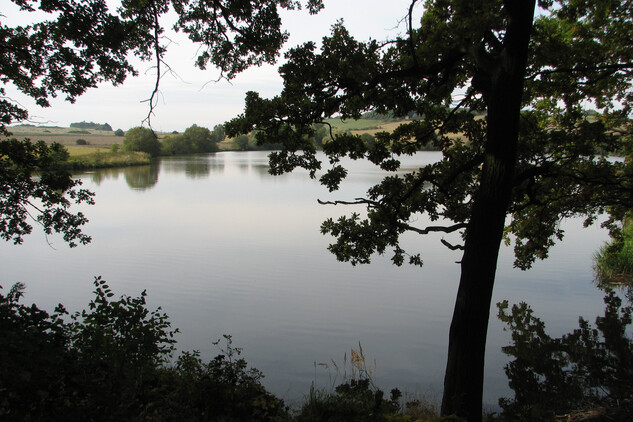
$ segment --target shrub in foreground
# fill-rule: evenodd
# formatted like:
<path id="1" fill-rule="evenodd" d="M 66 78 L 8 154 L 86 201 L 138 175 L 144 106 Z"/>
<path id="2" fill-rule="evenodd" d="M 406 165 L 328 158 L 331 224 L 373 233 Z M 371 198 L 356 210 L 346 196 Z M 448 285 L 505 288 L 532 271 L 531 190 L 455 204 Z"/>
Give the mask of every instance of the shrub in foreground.
<path id="1" fill-rule="evenodd" d="M 248 368 L 245 361 L 237 357 L 240 351 L 232 347 L 229 336 L 223 353 L 205 365 L 197 352 L 182 354 L 173 366 L 169 364 L 175 341 L 168 317 L 158 309 L 152 312 L 146 308 L 146 292 L 135 298 L 124 296 L 117 300 L 111 300 L 113 294 L 104 280 L 95 278 L 95 297 L 89 304 L 88 309 L 71 315 L 60 304 L 51 315 L 34 305 L 26 306 L 20 303 L 24 286 L 18 283 L 5 295 L 0 296 L 0 420 L 29 420 L 33 421 L 56 420 L 76 421 L 133 420 L 189 420 L 202 421 L 225 420 L 252 420 L 257 421 L 282 420 L 288 416 L 283 402 L 266 391 L 260 382 L 261 372 Z"/>

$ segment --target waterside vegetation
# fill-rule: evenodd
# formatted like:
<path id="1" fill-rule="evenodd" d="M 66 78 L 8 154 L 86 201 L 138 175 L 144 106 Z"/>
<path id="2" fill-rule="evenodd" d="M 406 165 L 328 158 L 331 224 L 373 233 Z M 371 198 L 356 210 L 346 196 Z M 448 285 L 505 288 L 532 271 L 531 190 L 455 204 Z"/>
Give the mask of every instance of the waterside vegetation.
<path id="1" fill-rule="evenodd" d="M 370 366 L 360 343 L 339 365 L 334 361 L 314 365 L 334 372 L 331 385 L 323 387 L 313 384 L 303 402 L 291 408 L 262 385 L 263 372 L 249 366 L 229 334 L 212 343 L 220 353 L 205 363 L 199 351 L 182 352 L 174 359 L 177 329 L 173 329 L 167 315 L 159 308 L 153 311 L 147 308 L 147 294 L 144 290 L 138 297 L 123 296 L 117 299 L 105 280 L 96 276 L 94 297 L 84 311 L 71 313 L 59 304 L 52 313 L 22 303 L 25 286 L 18 282 L 6 294 L 0 289 L 0 356 L 4 363 L 0 369 L 0 420 L 42 420 L 218 421 L 388 421 L 392 422 L 433 421 L 463 421 L 454 415 L 439 417 L 437 403 L 422 396 L 406 394 L 394 387 L 387 396 L 374 382 L 376 362 Z M 533 421 L 578 420 L 590 414 L 597 421 L 623 421 L 632 412 L 633 340 L 627 330 L 631 323 L 631 294 L 624 306 L 620 297 L 609 291 L 605 297 L 605 315 L 597 318 L 595 329 L 581 317 L 580 328 L 559 338 L 552 338 L 545 332 L 545 325 L 524 302 L 510 308 L 507 302 L 499 304 L 499 317 L 512 333 L 512 343 L 503 349 L 513 359 L 505 368 L 515 397 L 500 399 L 501 412 L 489 412 L 482 416 L 487 421 Z"/>
<path id="2" fill-rule="evenodd" d="M 174 131 L 170 133 L 156 132 L 146 127 L 136 127 L 124 132 L 121 128 L 113 132 L 109 125 L 90 122 L 71 123 L 69 128 L 56 126 L 37 126 L 29 124 L 10 126 L 10 132 L 12 137 L 40 140 L 49 145 L 60 144 L 68 151 L 68 160 L 56 163 L 63 168 L 74 171 L 101 168 L 123 167 L 149 164 L 154 157 L 188 154 L 207 153 L 222 151 L 273 150 L 281 148 L 280 144 L 258 145 L 255 133 L 227 138 L 223 125 L 216 125 L 212 130 L 194 124 L 182 133 Z M 404 121 L 387 116 L 368 112 L 361 119 L 355 120 L 329 119 L 327 124 L 315 125 L 315 132 L 311 140 L 318 148 L 322 148 L 323 141 L 327 139 L 331 133 L 351 133 L 359 136 L 368 145 L 373 143 L 375 133 L 382 131 L 391 132 Z"/>
<path id="3" fill-rule="evenodd" d="M 613 232 L 612 240 L 606 244 L 596 253 L 595 260 L 595 270 L 598 278 L 602 283 L 613 284 L 633 285 L 633 214 L 629 213 L 624 219 L 621 226 Z"/>

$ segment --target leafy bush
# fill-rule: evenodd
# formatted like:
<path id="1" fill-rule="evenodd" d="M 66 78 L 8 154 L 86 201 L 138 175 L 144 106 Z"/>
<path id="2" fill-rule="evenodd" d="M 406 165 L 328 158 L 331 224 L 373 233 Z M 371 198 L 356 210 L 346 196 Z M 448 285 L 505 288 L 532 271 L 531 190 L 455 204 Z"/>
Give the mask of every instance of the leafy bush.
<path id="1" fill-rule="evenodd" d="M 84 139 L 77 139 L 75 143 L 77 144 L 75 145 L 88 145 L 88 142 Z"/>
<path id="2" fill-rule="evenodd" d="M 217 144 L 218 140 L 208 128 L 200 127 L 195 124 L 185 130 L 182 136 L 186 142 L 191 143 L 193 147 L 193 152 L 202 153 L 214 152 L 218 150 Z"/>
<path id="3" fill-rule="evenodd" d="M 176 130 L 164 138 L 161 143 L 160 151 L 162 155 L 174 155 L 215 152 L 219 149 L 217 143 L 223 140 L 225 136 L 223 126 L 219 125 L 215 126 L 213 131 L 203 127 L 200 127 L 195 124 L 188 128 L 180 135 Z"/>
<path id="4" fill-rule="evenodd" d="M 136 127 L 126 131 L 123 143 L 123 150 L 130 151 L 146 152 L 147 153 L 154 157 L 158 155 L 160 151 L 160 143 L 155 133 L 151 129 L 140 127 Z"/>
<path id="5" fill-rule="evenodd" d="M 123 137 L 125 134 L 125 132 L 121 129 L 120 128 L 115 131 L 114 130 L 114 135 L 118 137 Z"/>
<path id="6" fill-rule="evenodd" d="M 627 420 L 622 416 L 633 414 L 633 341 L 627 331 L 627 326 L 631 324 L 633 309 L 632 305 L 622 307 L 622 300 L 611 291 L 605 297 L 606 309 L 603 317 L 597 317 L 595 329 L 583 318 L 579 318 L 579 328 L 559 338 L 553 338 L 545 333 L 545 324 L 535 316 L 529 306 L 524 303 L 513 306 L 509 313 L 507 300 L 499 305 L 499 317 L 511 330 L 513 344 L 503 348 L 503 352 L 515 358 L 504 368 L 515 394 L 513 398 L 500 399 L 503 420 L 518 421 L 553 421 L 557 415 L 599 409 L 605 420 Z"/>
<path id="7" fill-rule="evenodd" d="M 171 134 L 162 139 L 161 144 L 161 155 L 172 155 L 191 154 L 195 152 L 195 148 L 192 141 L 188 138 L 183 135 L 179 134 Z"/>
<path id="8" fill-rule="evenodd" d="M 156 370 L 160 364 L 166 363 L 173 349 L 175 331 L 171 331 L 167 316 L 158 310 L 151 312 L 146 309 L 145 291 L 137 298 L 123 297 L 115 302 L 110 300 L 113 294 L 104 280 L 95 278 L 95 299 L 90 302 L 88 309 L 70 316 L 63 306 L 59 305 L 51 315 L 33 305 L 25 306 L 19 303 L 24 286 L 18 284 L 11 289 L 7 297 L 0 296 L 1 331 L 0 348 L 3 363 L 0 375 L 0 420 L 104 420 L 105 416 L 112 420 L 129 420 L 141 413 L 146 403 L 152 399 L 153 389 L 159 374 Z M 63 321 L 66 316 L 71 317 L 69 322 Z"/>
<path id="9" fill-rule="evenodd" d="M 33 421 L 64 420 L 70 421 L 141 420 L 243 420 L 268 421 L 289 419 L 287 410 L 282 401 L 266 391 L 260 382 L 262 375 L 257 369 L 248 369 L 245 360 L 238 357 L 242 350 L 232 347 L 231 336 L 225 336 L 226 346 L 216 358 L 204 365 L 197 352 L 183 353 L 173 366 L 168 363 L 174 348 L 174 334 L 179 330 L 172 330 L 167 316 L 158 309 L 152 312 L 146 308 L 146 292 L 135 298 L 124 296 L 117 300 L 111 300 L 114 295 L 105 281 L 98 276 L 95 280 L 95 297 L 89 304 L 88 309 L 71 315 L 60 304 L 51 315 L 34 305 L 26 306 L 19 302 L 25 286 L 17 283 L 6 296 L 0 296 L 0 420 L 29 420 Z"/>
<path id="10" fill-rule="evenodd" d="M 220 348 L 221 353 L 208 363 L 203 363 L 198 351 L 184 352 L 178 359 L 175 366 L 164 374 L 166 382 L 163 383 L 166 387 L 162 409 L 156 409 L 158 414 L 180 420 L 208 420 L 263 421 L 288 420 L 289 416 L 287 408 L 282 400 L 269 393 L 261 384 L 263 374 L 257 369 L 249 368 L 246 361 L 239 357 L 242 349 L 233 347 L 231 335 L 224 335 L 226 346 Z M 219 347 L 220 339 L 214 345 Z"/>

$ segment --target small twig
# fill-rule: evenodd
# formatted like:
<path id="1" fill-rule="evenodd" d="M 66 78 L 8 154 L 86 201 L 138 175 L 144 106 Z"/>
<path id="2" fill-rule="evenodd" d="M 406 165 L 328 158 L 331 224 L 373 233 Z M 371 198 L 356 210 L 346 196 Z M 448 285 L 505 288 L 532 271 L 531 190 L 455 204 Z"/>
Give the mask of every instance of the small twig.
<path id="1" fill-rule="evenodd" d="M 145 119 L 143 119 L 142 123 L 147 122 L 149 127 L 151 127 L 151 117 L 154 113 L 154 107 L 155 99 L 158 94 L 161 77 L 161 65 L 162 61 L 161 56 L 161 51 L 159 41 L 159 30 L 158 13 L 155 7 L 153 8 L 154 26 L 154 47 L 156 59 L 156 79 L 154 88 L 149 99 L 140 102 L 149 102 L 149 110 L 147 115 Z"/>
<path id="2" fill-rule="evenodd" d="M 442 237 L 441 242 L 442 244 L 451 250 L 463 250 L 466 248 L 462 245 L 454 245 L 450 243 L 443 238 Z"/>

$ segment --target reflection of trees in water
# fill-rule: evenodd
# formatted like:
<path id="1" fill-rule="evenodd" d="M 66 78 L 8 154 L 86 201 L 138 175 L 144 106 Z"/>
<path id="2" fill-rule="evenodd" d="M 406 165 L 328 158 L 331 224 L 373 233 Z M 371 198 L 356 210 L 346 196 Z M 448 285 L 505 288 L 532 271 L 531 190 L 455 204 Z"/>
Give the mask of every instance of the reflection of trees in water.
<path id="1" fill-rule="evenodd" d="M 269 171 L 270 167 L 268 163 L 268 161 L 264 162 L 256 162 L 251 165 L 251 167 L 258 175 L 263 176 L 271 176 L 271 175 Z"/>
<path id="2" fill-rule="evenodd" d="M 186 176 L 190 178 L 204 178 L 208 177 L 211 172 L 212 168 L 211 163 L 207 160 L 191 160 L 185 162 L 184 171 Z M 214 167 L 213 170 L 216 172 L 223 172 L 224 168 L 223 162 L 221 168 Z"/>
<path id="3" fill-rule="evenodd" d="M 91 173 L 77 174 L 77 177 L 90 181 L 98 186 L 106 180 L 116 180 L 123 174 L 129 187 L 138 190 L 144 190 L 152 187 L 158 182 L 158 175 L 160 171 L 172 174 L 183 174 L 192 179 L 203 179 L 214 173 L 222 174 L 226 168 L 226 158 L 222 152 L 213 154 L 166 157 L 149 165 L 120 168 L 112 168 L 98 169 Z M 268 160 L 267 156 L 257 155 L 236 160 L 228 157 L 228 166 L 238 168 L 240 172 L 245 173 L 252 172 L 262 177 L 270 177 Z"/>
<path id="4" fill-rule="evenodd" d="M 219 154 L 210 154 L 212 155 L 192 156 L 188 156 L 172 157 L 163 159 L 161 163 L 162 169 L 168 173 L 185 173 L 186 176 L 190 178 L 203 178 L 208 177 L 211 172 L 218 173 L 224 172 L 225 166 L 224 159 Z"/>
<path id="5" fill-rule="evenodd" d="M 159 162 L 144 166 L 135 166 L 122 169 L 126 182 L 131 189 L 138 190 L 144 190 L 152 188 L 158 181 L 159 167 L 160 169 Z"/>
<path id="6" fill-rule="evenodd" d="M 117 180 L 122 172 L 122 168 L 113 168 L 109 169 L 100 169 L 90 173 L 80 174 L 77 175 L 79 178 L 89 180 L 93 183 L 98 186 L 104 181 L 110 179 Z"/>

